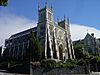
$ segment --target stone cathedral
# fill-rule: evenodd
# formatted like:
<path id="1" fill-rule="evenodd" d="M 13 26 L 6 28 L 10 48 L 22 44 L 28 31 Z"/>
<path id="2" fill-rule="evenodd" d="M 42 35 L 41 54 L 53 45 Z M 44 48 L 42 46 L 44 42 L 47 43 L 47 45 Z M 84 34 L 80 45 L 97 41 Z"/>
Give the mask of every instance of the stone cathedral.
<path id="1" fill-rule="evenodd" d="M 53 17 L 53 12 L 52 8 L 49 8 L 47 2 L 46 3 L 46 4 L 44 8 L 40 8 L 40 6 L 38 6 L 38 20 L 37 27 L 31 28 L 27 30 L 21 32 L 13 35 L 11 35 L 11 37 L 5 40 L 5 48 L 8 49 L 4 51 L 4 55 L 12 57 L 23 60 L 25 56 L 25 54 L 28 52 L 24 51 L 31 46 L 29 46 L 30 44 L 30 36 L 29 38 L 30 30 L 32 30 L 34 32 L 35 36 L 39 41 L 41 47 L 42 57 L 44 59 L 51 59 L 64 60 L 69 59 L 67 58 L 74 59 L 75 57 L 73 47 L 72 41 L 71 38 L 69 23 L 69 19 L 64 18 L 63 20 L 58 22 L 59 23 L 55 23 Z"/>
<path id="2" fill-rule="evenodd" d="M 38 7 L 38 19 L 37 32 L 37 36 L 40 42 L 40 44 L 42 48 L 42 54 L 44 58 L 55 59 L 64 60 L 70 58 L 75 58 L 74 54 L 73 45 L 71 39 L 70 29 L 69 24 L 69 19 L 66 19 L 65 16 L 63 20 L 58 22 L 59 23 L 55 23 L 53 17 L 53 12 L 52 8 L 53 7 L 49 8 L 47 2 L 44 8 L 42 8 Z"/>

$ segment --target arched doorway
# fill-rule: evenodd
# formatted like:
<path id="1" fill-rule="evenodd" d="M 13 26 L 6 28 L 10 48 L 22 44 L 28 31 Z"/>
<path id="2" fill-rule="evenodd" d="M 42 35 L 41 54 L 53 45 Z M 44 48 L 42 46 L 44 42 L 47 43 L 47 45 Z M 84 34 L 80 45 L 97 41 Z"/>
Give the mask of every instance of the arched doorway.
<path id="1" fill-rule="evenodd" d="M 62 60 L 63 60 L 63 46 L 61 44 L 59 47 L 59 59 Z"/>

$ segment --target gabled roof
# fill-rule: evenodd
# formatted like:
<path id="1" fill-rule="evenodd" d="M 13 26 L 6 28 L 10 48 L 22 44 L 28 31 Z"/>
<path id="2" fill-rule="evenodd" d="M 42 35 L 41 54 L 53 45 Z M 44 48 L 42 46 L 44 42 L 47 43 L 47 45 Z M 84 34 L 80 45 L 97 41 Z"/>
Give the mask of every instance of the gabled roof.
<path id="1" fill-rule="evenodd" d="M 31 29 L 34 33 L 35 32 L 37 31 L 37 27 L 33 27 L 35 28 L 31 28 L 23 31 L 15 34 L 13 35 L 11 35 L 10 39 L 21 36 L 31 33 L 30 32 Z"/>
<path id="2" fill-rule="evenodd" d="M 95 36 L 94 38 L 94 34 L 92 32 L 91 36 L 88 32 L 84 39 L 88 38 L 92 40 L 95 40 L 96 43 L 100 43 L 100 38 L 98 39 L 97 40 Z"/>
<path id="3" fill-rule="evenodd" d="M 87 33 L 84 39 L 88 37 L 94 38 L 94 36 L 93 36 L 88 33 Z"/>
<path id="4" fill-rule="evenodd" d="M 92 36 L 88 33 L 87 33 L 84 39 L 88 38 L 86 37 L 90 37 Z"/>

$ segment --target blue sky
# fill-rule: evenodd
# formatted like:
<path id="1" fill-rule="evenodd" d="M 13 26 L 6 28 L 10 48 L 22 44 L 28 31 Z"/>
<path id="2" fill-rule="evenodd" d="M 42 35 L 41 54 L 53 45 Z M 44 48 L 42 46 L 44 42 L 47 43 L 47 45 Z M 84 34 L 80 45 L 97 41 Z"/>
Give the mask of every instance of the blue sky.
<path id="1" fill-rule="evenodd" d="M 71 23 L 80 24 L 91 26 L 96 28 L 100 30 L 100 0 L 48 0 L 48 3 L 50 7 L 52 4 L 54 11 L 54 16 L 55 22 L 57 18 L 62 19 L 63 19 L 64 14 L 70 18 Z M 8 10 L 13 13 L 20 16 L 23 16 L 32 20 L 37 21 L 37 14 L 38 16 L 37 12 L 38 0 L 9 0 L 8 6 L 6 7 L 0 7 L 0 9 L 3 9 Z M 45 6 L 45 0 L 40 0 L 40 4 L 42 8 L 43 7 Z"/>
<path id="2" fill-rule="evenodd" d="M 57 18 L 62 19 L 63 19 L 64 15 L 65 15 L 70 18 L 70 22 L 71 30 L 72 40 L 76 40 L 84 38 L 88 30 L 89 33 L 95 33 L 95 36 L 99 38 L 100 38 L 100 0 L 48 0 L 48 4 L 50 8 L 51 4 L 53 6 L 54 14 L 54 20 L 57 21 Z M 7 0 L 9 1 L 7 6 L 5 7 L 0 6 L 0 45 L 4 44 L 4 40 L 10 37 L 11 35 L 19 32 L 33 27 L 36 26 L 37 22 L 38 14 L 38 0 Z M 41 8 L 45 6 L 45 1 L 47 0 L 40 0 L 40 4 Z"/>

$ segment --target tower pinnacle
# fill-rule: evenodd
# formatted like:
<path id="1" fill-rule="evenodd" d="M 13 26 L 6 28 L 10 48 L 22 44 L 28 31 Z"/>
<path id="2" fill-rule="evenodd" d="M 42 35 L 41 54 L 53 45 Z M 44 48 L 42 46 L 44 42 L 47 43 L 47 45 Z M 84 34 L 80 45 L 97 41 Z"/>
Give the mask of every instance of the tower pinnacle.
<path id="1" fill-rule="evenodd" d="M 40 0 L 38 0 L 38 11 L 40 8 Z"/>
<path id="2" fill-rule="evenodd" d="M 52 3 L 51 5 L 51 10 L 53 10 Z"/>
<path id="3" fill-rule="evenodd" d="M 68 24 L 69 26 L 69 16 L 67 19 Z"/>
<path id="4" fill-rule="evenodd" d="M 66 17 L 64 13 L 64 20 L 66 20 Z"/>
<path id="5" fill-rule="evenodd" d="M 48 6 L 48 0 L 46 0 L 45 5 L 47 8 Z"/>
<path id="6" fill-rule="evenodd" d="M 57 22 L 59 22 L 59 18 L 57 18 Z"/>

